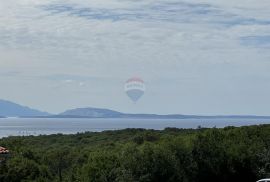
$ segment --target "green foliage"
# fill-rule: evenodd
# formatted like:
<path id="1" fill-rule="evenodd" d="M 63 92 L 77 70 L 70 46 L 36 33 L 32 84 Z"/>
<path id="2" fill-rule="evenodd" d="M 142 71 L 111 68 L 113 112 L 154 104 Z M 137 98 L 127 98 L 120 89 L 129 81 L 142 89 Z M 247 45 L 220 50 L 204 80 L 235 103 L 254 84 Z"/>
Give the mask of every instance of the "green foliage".
<path id="1" fill-rule="evenodd" d="M 72 135 L 64 135 L 60 134 L 47 136 L 11 137 L 0 139 L 0 145 L 9 148 L 12 152 L 8 160 L 0 164 L 0 182 L 28 182 L 32 181 L 39 182 L 86 182 L 90 181 L 105 182 L 173 182 L 177 181 L 182 182 L 195 182 L 208 181 L 231 182 L 242 181 L 253 182 L 260 178 L 270 177 L 270 125 L 261 125 L 263 126 L 235 127 L 227 127 L 223 129 L 214 129 L 199 128 L 195 130 L 187 129 L 166 128 L 165 130 L 161 131 L 138 129 L 130 129 L 115 131 L 107 131 L 99 133 L 93 133 L 89 132 Z"/>

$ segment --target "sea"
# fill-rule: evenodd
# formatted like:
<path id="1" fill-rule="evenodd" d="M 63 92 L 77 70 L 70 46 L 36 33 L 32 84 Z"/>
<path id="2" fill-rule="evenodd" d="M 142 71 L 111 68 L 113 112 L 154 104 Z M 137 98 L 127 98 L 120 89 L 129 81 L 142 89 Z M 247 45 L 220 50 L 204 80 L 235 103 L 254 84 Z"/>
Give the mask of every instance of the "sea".
<path id="1" fill-rule="evenodd" d="M 70 118 L 0 118 L 0 138 L 11 136 L 47 135 L 54 134 L 73 134 L 85 132 L 89 131 L 92 132 L 99 132 L 107 130 L 119 130 L 129 128 L 139 128 L 161 130 L 168 127 L 180 128 L 184 128 L 186 129 L 190 128 L 194 129 L 199 127 L 210 128 L 216 127 L 217 128 L 223 128 L 229 126 L 233 126 L 237 127 L 242 126 L 257 125 L 266 124 L 270 124 L 270 119 L 87 119 L 83 118 L 78 119 Z"/>

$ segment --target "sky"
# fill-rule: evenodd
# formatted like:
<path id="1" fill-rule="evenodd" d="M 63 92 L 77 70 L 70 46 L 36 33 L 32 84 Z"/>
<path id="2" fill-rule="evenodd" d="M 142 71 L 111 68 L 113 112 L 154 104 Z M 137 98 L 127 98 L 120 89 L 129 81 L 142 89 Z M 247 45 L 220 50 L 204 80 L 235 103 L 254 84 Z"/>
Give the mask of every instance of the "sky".
<path id="1" fill-rule="evenodd" d="M 127 0 L 0 0 L 0 99 L 9 100 L 24 105 L 53 113 L 58 113 L 68 109 L 83 107 L 89 107 L 108 108 L 123 112 L 135 113 L 180 114 L 222 115 L 233 114 L 270 115 L 270 23 L 270 0 Z M 125 81 L 132 77 L 141 77 L 145 82 L 146 88 L 144 96 L 135 104 L 128 98 L 124 91 Z"/>

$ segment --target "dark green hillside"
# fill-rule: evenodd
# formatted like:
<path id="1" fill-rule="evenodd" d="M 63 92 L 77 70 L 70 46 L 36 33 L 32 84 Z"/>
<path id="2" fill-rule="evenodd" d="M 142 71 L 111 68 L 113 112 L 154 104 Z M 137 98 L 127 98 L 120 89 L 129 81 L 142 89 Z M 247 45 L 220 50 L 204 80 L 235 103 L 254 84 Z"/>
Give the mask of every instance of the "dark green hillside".
<path id="1" fill-rule="evenodd" d="M 0 140 L 0 145 L 5 147 L 12 151 L 11 156 L 8 160 L 0 164 L 0 182 L 35 181 L 40 182 L 51 181 L 92 181 L 109 182 L 113 181 L 130 182 L 136 181 L 147 182 L 170 181 L 191 182 L 208 181 L 229 182 L 240 181 L 253 182 L 260 178 L 270 177 L 270 125 L 269 125 L 236 128 L 232 127 L 221 129 L 204 129 L 190 130 L 170 128 L 160 131 L 137 129 L 129 129 L 117 131 L 109 131 L 98 133 L 88 133 L 72 135 L 61 135 L 18 137 L 11 137 Z"/>

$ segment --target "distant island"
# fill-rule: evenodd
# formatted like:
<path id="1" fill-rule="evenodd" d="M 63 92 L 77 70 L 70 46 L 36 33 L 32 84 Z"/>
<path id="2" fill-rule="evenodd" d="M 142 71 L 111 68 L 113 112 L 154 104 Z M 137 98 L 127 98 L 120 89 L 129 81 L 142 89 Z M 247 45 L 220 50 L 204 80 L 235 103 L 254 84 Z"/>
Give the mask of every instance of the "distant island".
<path id="1" fill-rule="evenodd" d="M 166 115 L 150 114 L 135 114 L 123 113 L 107 109 L 93 108 L 78 108 L 76 109 L 68 110 L 58 115 L 50 116 L 48 117 L 69 118 L 124 118 L 145 119 L 215 119 L 222 118 L 226 119 L 228 118 L 233 119 L 231 118 L 239 119 L 243 118 L 244 119 L 248 119 L 246 118 L 253 119 L 251 118 L 258 119 L 270 119 L 270 116 L 261 116 L 241 115 L 230 115 L 226 116 L 222 115 L 212 116 L 189 115 L 173 114 Z"/>
<path id="2" fill-rule="evenodd" d="M 5 100 L 0 100 L 0 118 L 3 117 L 31 117 L 42 116 L 46 116 L 50 115 L 49 113 L 40 111 L 35 109 L 30 108 L 26 106 L 23 106 L 19 104 L 17 104 L 13 102 Z"/>
<path id="3" fill-rule="evenodd" d="M 193 115 L 171 114 L 166 115 L 152 114 L 136 114 L 124 113 L 108 109 L 88 107 L 86 108 L 81 108 L 71 109 L 66 111 L 59 114 L 49 114 L 51 113 L 41 111 L 17 104 L 16 103 L 4 100 L 0 100 L 0 118 L 7 117 L 33 118 L 120 118 L 143 119 L 270 119 L 270 116 L 265 116 L 243 115 L 221 115 L 211 116 Z"/>

